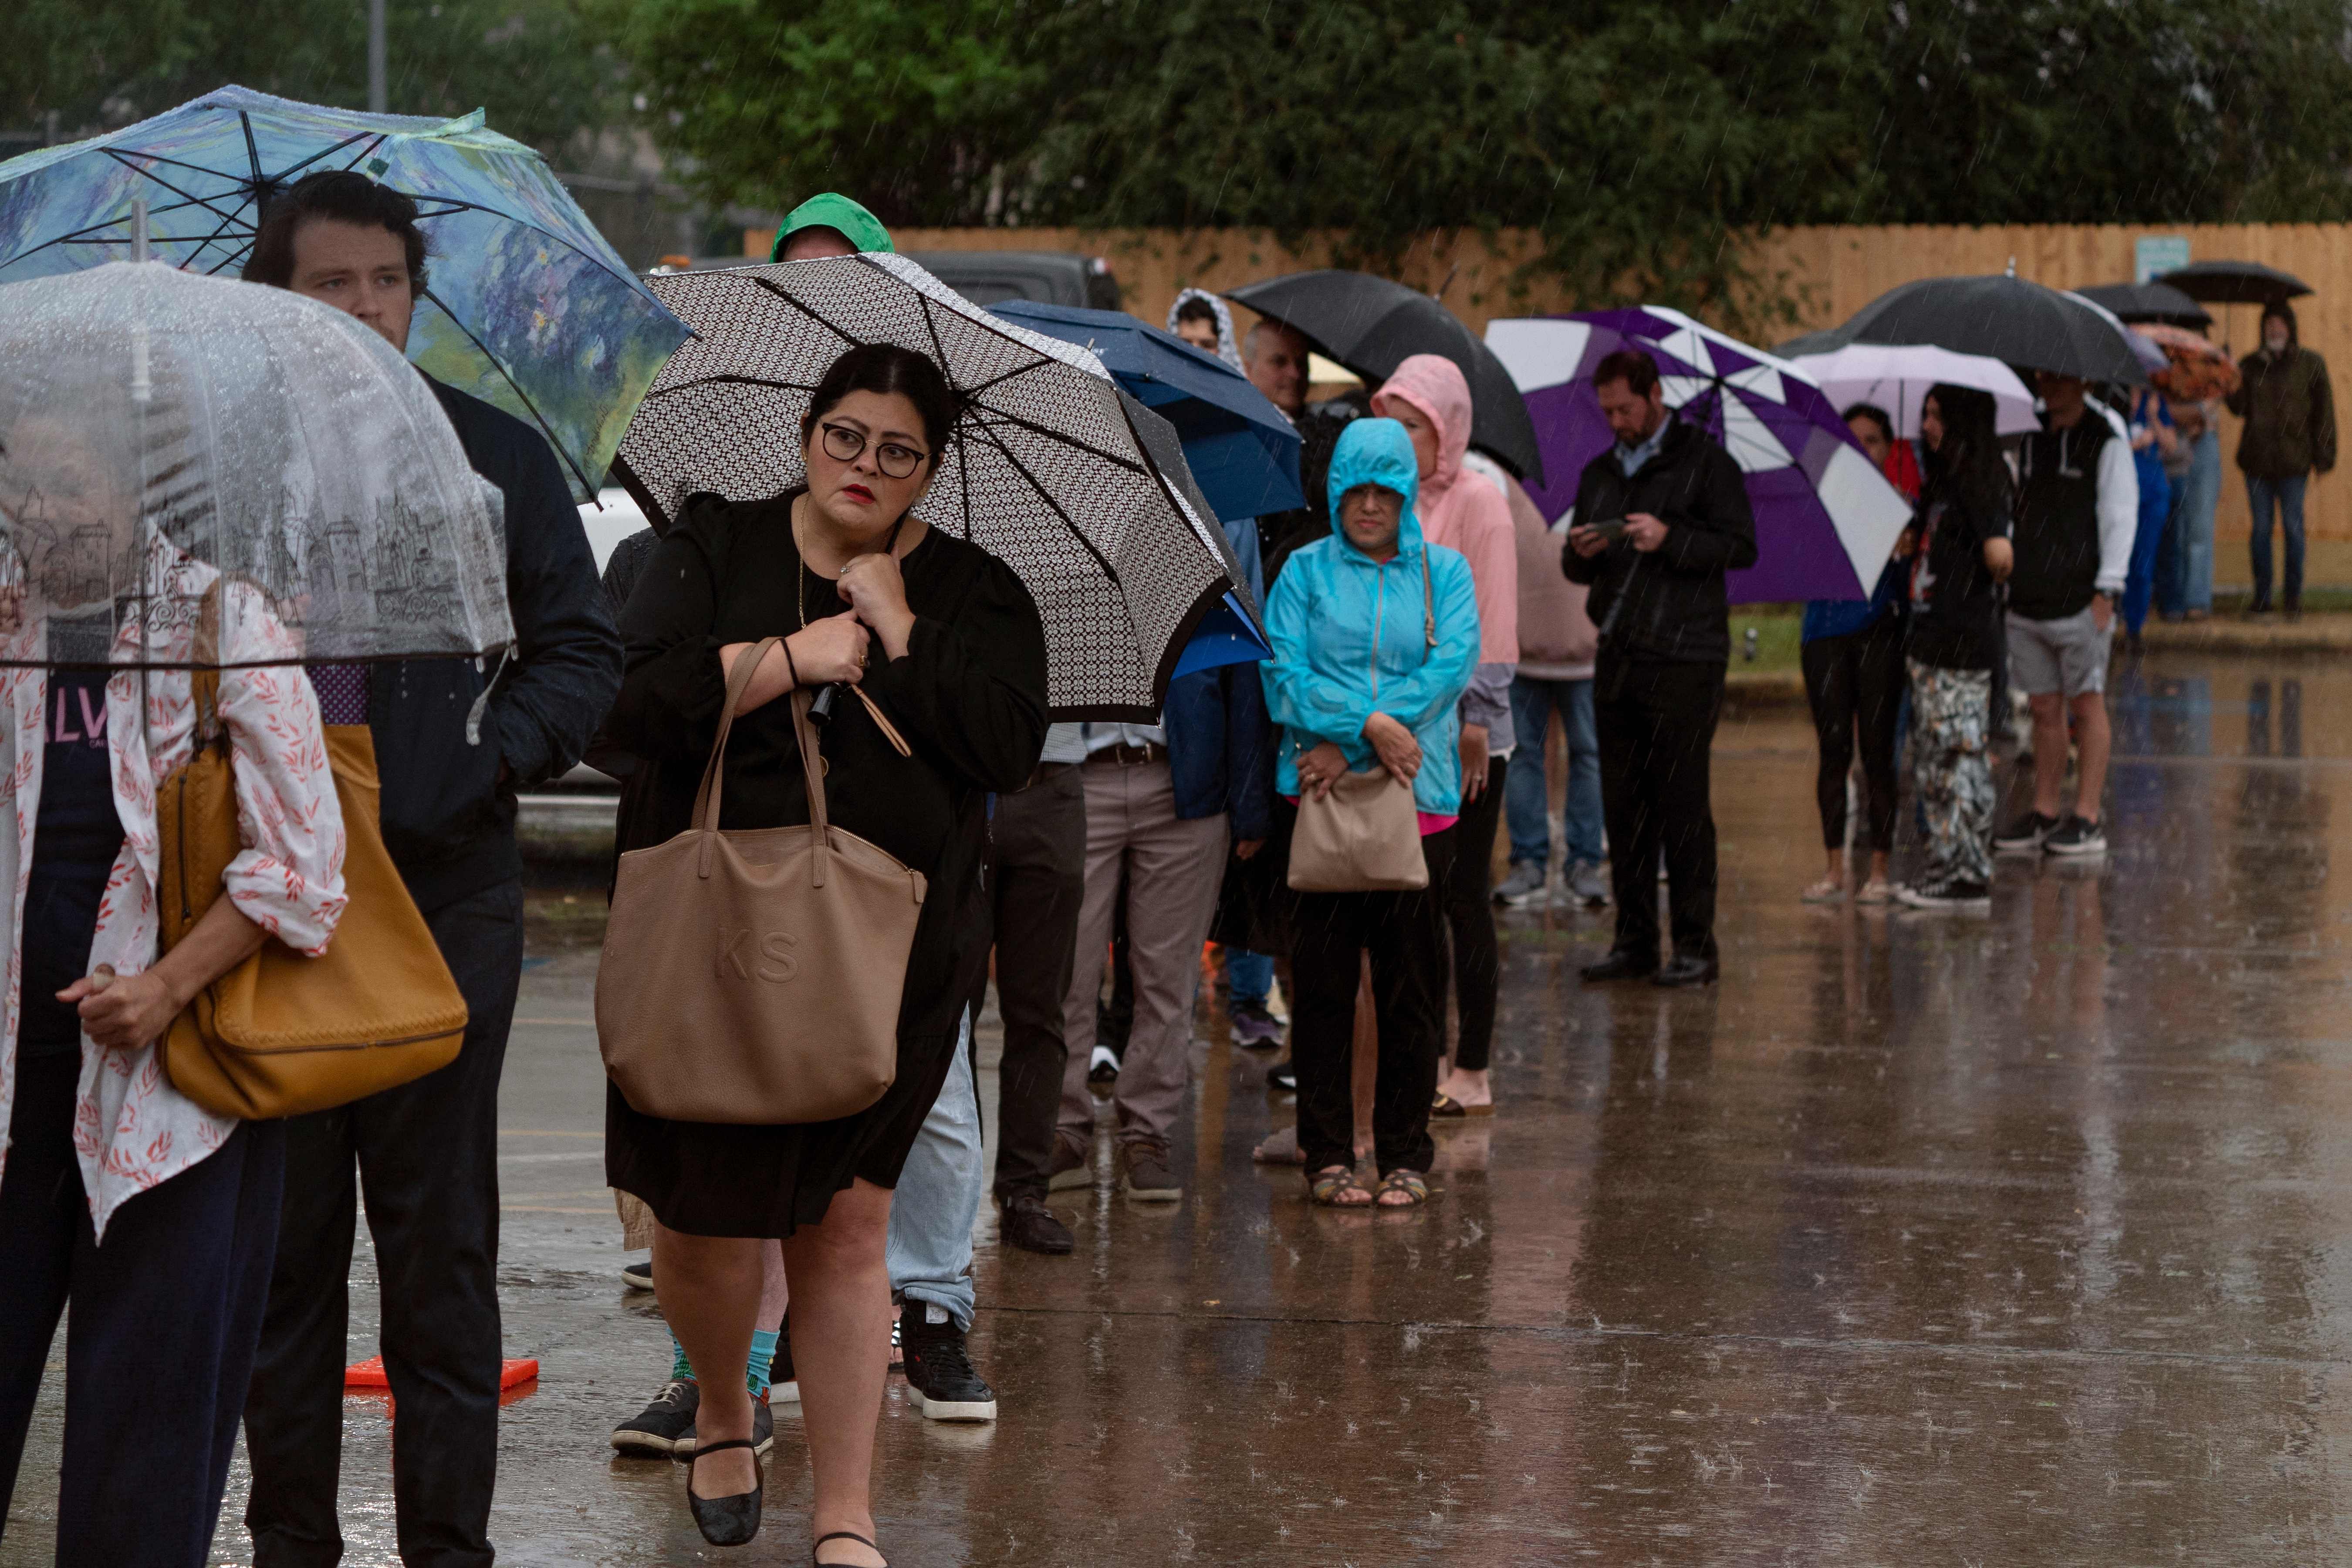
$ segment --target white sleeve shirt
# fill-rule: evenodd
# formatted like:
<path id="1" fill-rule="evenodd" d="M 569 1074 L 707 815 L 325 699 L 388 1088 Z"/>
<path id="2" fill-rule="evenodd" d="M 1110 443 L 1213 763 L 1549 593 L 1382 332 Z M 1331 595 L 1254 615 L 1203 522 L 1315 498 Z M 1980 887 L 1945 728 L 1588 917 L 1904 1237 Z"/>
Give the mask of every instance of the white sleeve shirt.
<path id="1" fill-rule="evenodd" d="M 2096 478 L 2096 506 L 2099 542 L 2099 564 L 2095 585 L 2101 591 L 2120 595 L 2125 588 L 2137 524 L 2139 491 L 2135 458 L 2126 437 L 2109 440 L 2102 446 Z"/>

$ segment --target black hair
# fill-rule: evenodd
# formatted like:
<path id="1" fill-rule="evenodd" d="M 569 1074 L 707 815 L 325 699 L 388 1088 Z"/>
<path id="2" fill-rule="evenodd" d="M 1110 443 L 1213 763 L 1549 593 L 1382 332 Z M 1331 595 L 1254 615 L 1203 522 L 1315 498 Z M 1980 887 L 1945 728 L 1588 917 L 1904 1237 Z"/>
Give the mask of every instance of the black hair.
<path id="1" fill-rule="evenodd" d="M 1596 388 L 1622 380 L 1636 397 L 1646 397 L 1660 385 L 1660 374 L 1655 360 L 1645 350 L 1628 348 L 1611 353 L 1601 361 L 1593 374 L 1593 384 Z"/>
<path id="2" fill-rule="evenodd" d="M 258 225 L 242 275 L 244 279 L 283 289 L 291 287 L 295 267 L 295 238 L 302 224 L 312 219 L 327 219 L 386 229 L 403 241 L 413 295 L 422 296 L 426 287 L 429 245 L 419 226 L 417 204 L 407 195 L 354 171 L 326 171 L 307 175 L 289 188 L 265 198 Z"/>
<path id="3" fill-rule="evenodd" d="M 838 357 L 817 384 L 802 426 L 804 443 L 819 420 L 854 392 L 901 395 L 912 403 L 922 421 L 934 468 L 941 458 L 964 403 L 937 363 L 923 353 L 889 343 L 872 343 L 852 348 Z"/>
<path id="4" fill-rule="evenodd" d="M 2012 488 L 2009 468 L 2001 455 L 1996 423 L 1997 405 L 1992 395 L 1982 390 L 1938 383 L 1924 395 L 1936 401 L 1944 430 L 1941 449 L 1930 449 L 1922 442 L 1920 456 L 1928 490 L 1958 500 L 1972 510 L 2007 521 Z"/>
<path id="5" fill-rule="evenodd" d="M 1213 327 L 1219 323 L 1215 310 L 1207 300 L 1195 296 L 1185 300 L 1176 310 L 1176 320 L 1180 321 L 1198 321 L 1207 322 Z"/>
<path id="6" fill-rule="evenodd" d="M 1843 409 L 1841 418 L 1849 425 L 1856 418 L 1865 418 L 1877 426 L 1883 437 L 1891 443 L 1895 439 L 1895 428 L 1892 416 L 1884 408 L 1867 402 L 1858 402 Z"/>

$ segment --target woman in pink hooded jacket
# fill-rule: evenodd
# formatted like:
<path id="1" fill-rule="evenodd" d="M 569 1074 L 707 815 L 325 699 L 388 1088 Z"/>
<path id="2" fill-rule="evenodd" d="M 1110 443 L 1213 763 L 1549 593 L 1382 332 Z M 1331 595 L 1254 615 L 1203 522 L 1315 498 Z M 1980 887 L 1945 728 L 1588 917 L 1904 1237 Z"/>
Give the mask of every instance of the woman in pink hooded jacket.
<path id="1" fill-rule="evenodd" d="M 1421 487 L 1416 507 L 1427 541 L 1459 551 L 1471 566 L 1481 629 L 1478 664 L 1460 706 L 1462 803 L 1454 872 L 1443 894 L 1452 930 L 1459 1034 L 1451 1071 L 1439 1087 L 1434 1115 L 1491 1114 L 1494 1100 L 1486 1077 L 1500 970 L 1491 898 L 1491 861 L 1503 799 L 1503 770 L 1514 744 L 1509 691 L 1517 657 L 1517 559 L 1512 521 L 1504 492 L 1494 479 L 1466 463 L 1474 408 L 1465 375 L 1451 360 L 1422 353 L 1405 359 L 1371 401 L 1374 414 L 1402 422 L 1413 442 Z"/>

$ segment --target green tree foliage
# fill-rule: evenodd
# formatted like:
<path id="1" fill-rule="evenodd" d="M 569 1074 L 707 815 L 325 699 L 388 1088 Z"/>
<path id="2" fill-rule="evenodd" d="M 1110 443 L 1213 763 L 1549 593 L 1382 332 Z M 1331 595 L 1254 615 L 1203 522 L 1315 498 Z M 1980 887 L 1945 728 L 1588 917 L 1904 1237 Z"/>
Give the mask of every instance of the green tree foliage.
<path id="1" fill-rule="evenodd" d="M 667 144 L 691 158 L 708 195 L 774 207 L 828 184 L 856 192 L 895 222 L 1240 226 L 1347 232 L 1358 260 L 1376 267 L 1427 229 L 1533 227 L 1546 237 L 1546 262 L 1594 298 L 1629 291 L 1717 306 L 1741 293 L 1734 233 L 1767 225 L 1815 222 L 2177 221 L 2352 215 L 2352 76 L 2344 0 L 1674 0 L 1606 5 L 1580 0 L 1007 0 L 970 7 L 928 0 L 601 0 Z"/>
<path id="2" fill-rule="evenodd" d="M 11 0 L 8 50 L 0 54 L 0 130 L 42 132 L 54 113 L 60 135 L 77 136 L 154 113 L 229 82 L 310 101 L 363 109 L 367 93 L 366 0 Z M 580 0 L 390 0 L 387 9 L 390 107 L 404 113 L 456 115 L 486 106 L 493 127 L 545 149 L 626 115 L 615 59 L 587 23 Z"/>

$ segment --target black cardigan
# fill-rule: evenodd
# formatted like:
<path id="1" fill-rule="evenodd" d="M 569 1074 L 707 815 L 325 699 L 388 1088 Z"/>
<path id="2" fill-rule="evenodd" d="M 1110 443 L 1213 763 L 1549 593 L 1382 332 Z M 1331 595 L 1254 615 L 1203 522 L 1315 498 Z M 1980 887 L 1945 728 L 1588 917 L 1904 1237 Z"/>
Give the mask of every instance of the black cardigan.
<path id="1" fill-rule="evenodd" d="M 1570 580 L 1592 588 L 1587 612 L 1602 631 L 1602 653 L 1637 659 L 1724 663 L 1729 657 L 1726 572 L 1753 566 L 1758 557 L 1753 513 L 1738 465 L 1725 450 L 1696 426 L 1673 418 L 1661 449 L 1631 476 L 1622 474 L 1614 447 L 1593 458 L 1582 471 L 1573 513 L 1576 524 L 1602 523 L 1646 511 L 1668 524 L 1666 542 L 1654 552 L 1639 552 L 1622 536 L 1591 559 L 1563 544 L 1563 572 Z"/>

